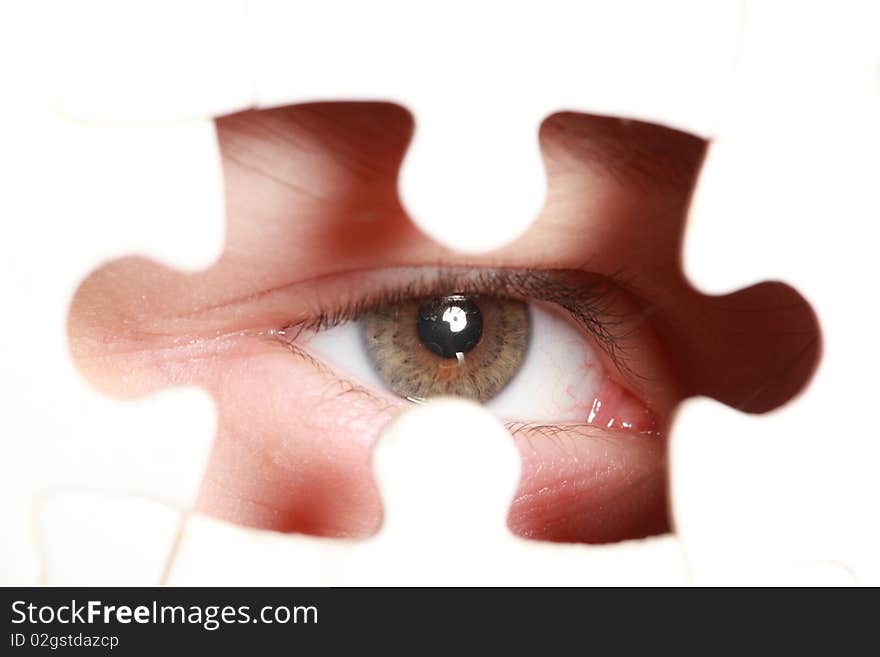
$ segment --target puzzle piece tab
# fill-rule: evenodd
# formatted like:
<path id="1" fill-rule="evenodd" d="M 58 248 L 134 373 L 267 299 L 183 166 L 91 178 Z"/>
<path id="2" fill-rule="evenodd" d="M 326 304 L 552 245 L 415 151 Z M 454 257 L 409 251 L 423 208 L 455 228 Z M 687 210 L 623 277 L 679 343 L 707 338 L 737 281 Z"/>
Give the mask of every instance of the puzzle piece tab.
<path id="1" fill-rule="evenodd" d="M 729 111 L 709 149 L 690 214 L 684 262 L 693 284 L 705 291 L 724 292 L 770 277 L 795 285 L 811 303 L 823 327 L 822 361 L 808 388 L 798 398 L 768 416 L 745 416 L 704 399 L 687 403 L 676 420 L 671 441 L 671 469 L 675 523 L 696 574 L 717 582 L 717 576 L 762 560 L 791 563 L 824 560 L 841 564 L 865 583 L 877 582 L 880 529 L 876 508 L 880 487 L 873 470 L 880 457 L 876 429 L 864 413 L 877 403 L 867 370 L 880 361 L 880 346 L 873 334 L 880 318 L 874 299 L 877 276 L 876 240 L 865 236 L 880 215 L 875 179 L 880 168 L 880 88 L 877 75 L 880 50 L 874 27 L 880 20 L 880 8 L 874 2 L 845 4 L 749 3 L 741 67 Z M 817 42 L 834 42 L 834 48 L 817 50 Z"/>
<path id="2" fill-rule="evenodd" d="M 31 513 L 36 499 L 59 487 L 132 493 L 182 508 L 192 506 L 213 436 L 215 421 L 212 400 L 199 391 L 166 391 L 149 399 L 127 402 L 112 401 L 88 387 L 72 366 L 67 339 L 67 312 L 73 293 L 85 276 L 110 256 L 134 252 L 157 256 L 172 266 L 193 269 L 213 261 L 223 243 L 222 186 L 213 125 L 207 121 L 147 128 L 100 129 L 59 119 L 33 91 L 29 75 L 15 78 L 0 127 L 0 178 L 15 181 L 0 193 L 0 256 L 6 275 L 0 279 L 4 303 L 10 311 L 0 352 L 5 370 L 0 382 L 4 421 L 0 460 L 0 524 L 4 526 L 0 578 L 5 584 L 37 583 L 39 570 Z M 11 58 L 25 68 L 29 60 Z"/>

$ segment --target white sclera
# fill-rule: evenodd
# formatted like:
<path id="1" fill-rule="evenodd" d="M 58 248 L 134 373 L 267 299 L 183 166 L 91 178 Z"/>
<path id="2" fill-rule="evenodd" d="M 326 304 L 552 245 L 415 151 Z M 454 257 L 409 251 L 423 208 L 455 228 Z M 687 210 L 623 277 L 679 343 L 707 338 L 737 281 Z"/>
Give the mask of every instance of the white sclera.
<path id="1" fill-rule="evenodd" d="M 601 363 L 587 336 L 569 320 L 558 313 L 530 303 L 529 343 L 521 366 L 501 392 L 487 403 L 486 407 L 500 418 L 510 421 L 566 423 L 571 422 L 585 422 L 593 401 L 599 393 L 603 378 Z M 299 344 L 314 356 L 341 374 L 373 389 L 391 392 L 373 366 L 366 349 L 360 322 L 347 322 L 332 328 L 301 336 Z"/>

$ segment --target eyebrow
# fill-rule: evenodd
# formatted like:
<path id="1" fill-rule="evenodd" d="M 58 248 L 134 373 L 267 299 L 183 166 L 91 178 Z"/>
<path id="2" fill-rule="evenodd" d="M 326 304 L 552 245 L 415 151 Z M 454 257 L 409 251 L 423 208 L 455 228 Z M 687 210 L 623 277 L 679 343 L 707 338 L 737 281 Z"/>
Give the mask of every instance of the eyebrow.
<path id="1" fill-rule="evenodd" d="M 678 192 L 687 191 L 692 187 L 705 153 L 707 142 L 697 136 L 667 127 L 635 120 L 570 112 L 562 112 L 551 116 L 541 125 L 541 136 L 557 145 L 579 160 L 593 167 L 618 182 L 642 191 L 649 189 L 662 192 L 673 191 Z"/>

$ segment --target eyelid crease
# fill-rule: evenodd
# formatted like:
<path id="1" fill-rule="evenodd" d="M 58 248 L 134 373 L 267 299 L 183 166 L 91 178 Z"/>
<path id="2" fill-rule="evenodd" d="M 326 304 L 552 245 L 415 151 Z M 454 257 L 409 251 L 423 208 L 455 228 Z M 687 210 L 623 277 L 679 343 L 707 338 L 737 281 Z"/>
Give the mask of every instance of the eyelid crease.
<path id="1" fill-rule="evenodd" d="M 621 330 L 627 316 L 614 308 L 616 296 L 624 291 L 618 279 L 576 270 L 484 268 L 442 268 L 424 269 L 405 283 L 386 287 L 376 292 L 366 294 L 360 299 L 340 303 L 332 307 L 317 307 L 312 310 L 309 317 L 288 322 L 282 329 L 293 343 L 303 330 L 319 331 L 328 329 L 350 321 L 358 321 L 365 313 L 420 298 L 444 295 L 451 292 L 478 295 L 505 296 L 526 301 L 539 301 L 553 304 L 566 311 L 574 321 L 591 336 L 619 369 L 632 373 L 622 356 L 625 349 L 624 341 L 630 333 Z"/>

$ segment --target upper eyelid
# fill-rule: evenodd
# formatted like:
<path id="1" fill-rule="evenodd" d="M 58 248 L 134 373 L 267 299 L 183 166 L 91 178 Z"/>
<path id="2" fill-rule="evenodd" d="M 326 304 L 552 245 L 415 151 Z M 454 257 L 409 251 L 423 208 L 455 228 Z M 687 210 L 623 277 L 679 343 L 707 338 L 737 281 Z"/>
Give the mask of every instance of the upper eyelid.
<path id="1" fill-rule="evenodd" d="M 579 313 L 586 303 L 592 306 L 606 293 L 597 285 L 604 277 L 566 270 L 509 269 L 505 268 L 451 268 L 407 268 L 403 271 L 413 271 L 411 279 L 402 284 L 383 286 L 378 290 L 363 295 L 355 301 L 348 300 L 340 305 L 334 303 L 332 309 L 318 307 L 311 317 L 295 323 L 318 329 L 331 327 L 343 322 L 357 319 L 366 312 L 375 310 L 381 306 L 391 305 L 419 298 L 451 293 L 484 294 L 550 302 Z M 583 287 L 575 287 L 567 280 L 578 275 L 586 277 Z M 383 268 L 383 271 L 402 271 L 397 268 Z"/>

